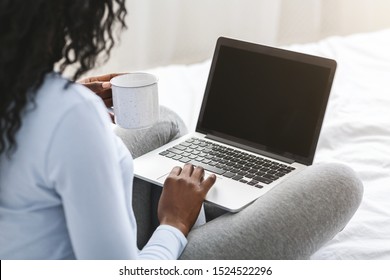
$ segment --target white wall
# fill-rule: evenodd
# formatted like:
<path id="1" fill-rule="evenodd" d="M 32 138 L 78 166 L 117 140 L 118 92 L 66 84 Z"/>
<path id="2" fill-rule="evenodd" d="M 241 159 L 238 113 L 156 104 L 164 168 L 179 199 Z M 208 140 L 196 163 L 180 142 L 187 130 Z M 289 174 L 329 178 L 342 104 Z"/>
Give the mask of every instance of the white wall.
<path id="1" fill-rule="evenodd" d="M 204 60 L 211 57 L 216 39 L 220 36 L 226 36 L 273 45 L 280 45 L 315 41 L 331 35 L 344 35 L 357 32 L 365 32 L 390 27 L 390 0 L 385 0 L 128 0 L 127 5 L 129 13 L 127 17 L 128 30 L 121 34 L 121 43 L 114 50 L 110 59 L 106 65 L 89 74 L 123 71 L 132 71 L 175 63 L 192 63 Z"/>
<path id="2" fill-rule="evenodd" d="M 247 40 L 254 40 L 269 44 L 275 43 L 278 24 L 278 17 L 280 0 L 151 0 L 127 0 L 127 6 L 129 13 L 127 17 L 128 30 L 122 33 L 120 46 L 112 52 L 112 57 L 107 68 L 117 71 L 125 71 L 175 63 L 186 63 L 203 60 L 211 56 L 218 36 L 236 37 Z"/>
<path id="3" fill-rule="evenodd" d="M 301 43 L 315 41 L 328 36 L 337 35 L 346 35 L 359 32 L 367 32 L 390 27 L 390 0 L 282 0 L 278 33 L 277 38 L 277 44 Z"/>

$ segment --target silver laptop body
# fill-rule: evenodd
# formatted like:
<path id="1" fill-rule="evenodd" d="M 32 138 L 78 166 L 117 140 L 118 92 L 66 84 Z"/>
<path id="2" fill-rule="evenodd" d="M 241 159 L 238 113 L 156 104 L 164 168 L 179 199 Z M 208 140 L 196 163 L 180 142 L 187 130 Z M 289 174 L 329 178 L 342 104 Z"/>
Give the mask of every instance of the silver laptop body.
<path id="1" fill-rule="evenodd" d="M 182 165 L 187 162 L 205 167 L 206 173 L 211 172 L 217 174 L 217 181 L 208 194 L 205 200 L 233 213 L 239 211 L 275 187 L 281 182 L 287 180 L 308 166 L 312 164 L 336 68 L 336 61 L 329 59 L 290 51 L 222 37 L 218 39 L 195 132 L 184 136 L 164 146 L 135 159 L 134 164 L 134 173 L 136 177 L 162 186 L 173 167 Z"/>

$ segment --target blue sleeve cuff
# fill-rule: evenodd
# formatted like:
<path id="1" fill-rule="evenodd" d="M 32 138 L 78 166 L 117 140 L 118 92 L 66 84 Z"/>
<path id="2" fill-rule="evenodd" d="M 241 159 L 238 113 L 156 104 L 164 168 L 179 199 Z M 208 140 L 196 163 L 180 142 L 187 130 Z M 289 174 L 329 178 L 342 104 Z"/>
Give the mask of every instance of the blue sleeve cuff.
<path id="1" fill-rule="evenodd" d="M 175 227 L 167 225 L 160 225 L 153 234 L 149 241 L 140 253 L 139 256 L 140 259 L 178 259 L 187 244 L 187 240 L 183 233 Z"/>

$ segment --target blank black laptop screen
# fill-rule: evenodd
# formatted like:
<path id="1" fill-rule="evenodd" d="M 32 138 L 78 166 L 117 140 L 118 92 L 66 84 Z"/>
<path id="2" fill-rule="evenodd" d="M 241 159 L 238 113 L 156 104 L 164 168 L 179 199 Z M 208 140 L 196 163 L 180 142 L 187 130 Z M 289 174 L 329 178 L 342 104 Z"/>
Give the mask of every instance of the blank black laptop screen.
<path id="1" fill-rule="evenodd" d="M 335 69 L 335 62 L 324 59 L 261 46 L 249 50 L 244 48 L 228 46 L 220 43 L 217 47 L 209 78 L 198 124 L 197 131 L 230 139 L 252 147 L 261 149 L 284 156 L 291 157 L 306 164 L 311 164 L 313 159 Z M 317 61 L 326 60 L 324 66 Z"/>

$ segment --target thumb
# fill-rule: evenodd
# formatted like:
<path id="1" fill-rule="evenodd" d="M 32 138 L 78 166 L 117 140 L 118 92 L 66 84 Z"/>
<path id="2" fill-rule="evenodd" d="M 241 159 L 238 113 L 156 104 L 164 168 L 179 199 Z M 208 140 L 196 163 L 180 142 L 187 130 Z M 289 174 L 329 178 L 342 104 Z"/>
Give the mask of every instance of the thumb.
<path id="1" fill-rule="evenodd" d="M 103 83 L 101 82 L 92 82 L 88 83 L 83 83 L 83 85 L 90 89 L 92 91 L 96 93 L 98 93 L 104 90 Z"/>
<path id="2" fill-rule="evenodd" d="M 102 86 L 103 89 L 106 89 L 111 88 L 111 83 L 109 82 L 103 82 L 101 86 Z"/>
<path id="3" fill-rule="evenodd" d="M 205 196 L 214 184 L 215 184 L 216 180 L 217 179 L 215 174 L 210 174 L 205 180 L 201 182 L 200 187 L 201 185 L 202 191 L 204 192 Z"/>

